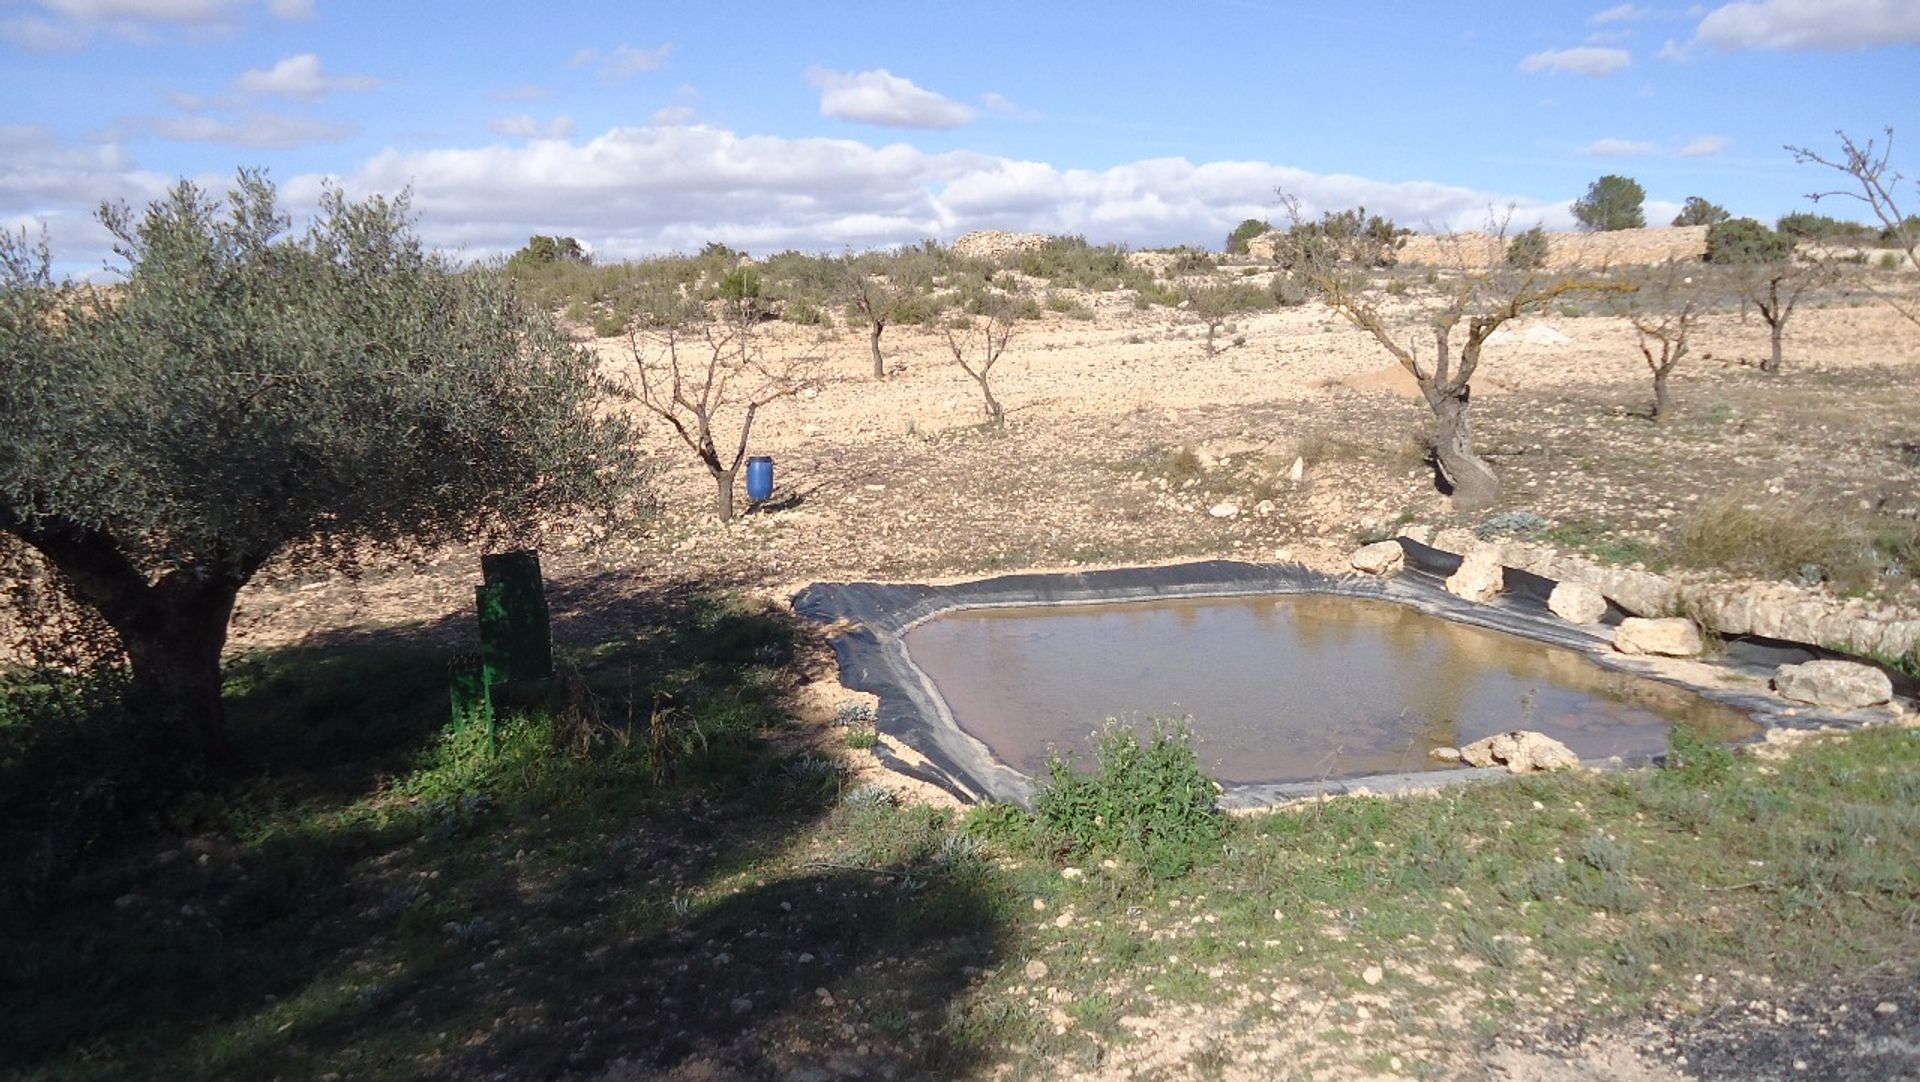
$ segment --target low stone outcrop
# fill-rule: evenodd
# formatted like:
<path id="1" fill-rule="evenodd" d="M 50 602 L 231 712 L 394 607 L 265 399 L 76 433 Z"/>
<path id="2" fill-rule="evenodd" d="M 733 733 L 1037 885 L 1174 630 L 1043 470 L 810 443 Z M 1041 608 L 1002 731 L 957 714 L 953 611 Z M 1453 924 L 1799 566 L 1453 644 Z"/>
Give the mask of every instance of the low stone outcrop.
<path id="1" fill-rule="evenodd" d="M 960 257 L 996 260 L 1011 254 L 1043 248 L 1054 239 L 1046 234 L 1025 234 L 994 230 L 978 230 L 963 235 L 955 240 L 949 249 L 952 254 Z"/>
<path id="2" fill-rule="evenodd" d="M 1490 547 L 1477 547 L 1467 553 L 1458 569 L 1445 580 L 1445 589 L 1454 595 L 1473 602 L 1487 602 L 1502 591 L 1504 583 L 1504 567 L 1497 552 Z"/>
<path id="3" fill-rule="evenodd" d="M 1547 602 L 1549 610 L 1564 620 L 1578 624 L 1590 624 L 1598 622 L 1606 615 L 1608 608 L 1607 600 L 1597 589 L 1585 583 L 1572 581 L 1557 583 L 1550 594 Z"/>
<path id="4" fill-rule="evenodd" d="M 1620 653 L 1677 657 L 1697 656 L 1703 651 L 1703 641 L 1698 627 L 1690 620 L 1683 618 L 1649 618 L 1629 617 L 1622 622 L 1613 635 L 1613 648 Z"/>
<path id="5" fill-rule="evenodd" d="M 1403 567 L 1405 560 L 1405 550 L 1397 541 L 1384 541 L 1363 546 L 1354 551 L 1349 562 L 1354 569 L 1370 575 L 1383 576 L 1396 573 Z"/>
<path id="6" fill-rule="evenodd" d="M 1639 569 L 1605 565 L 1543 545 L 1521 541 L 1481 542 L 1471 531 L 1409 525 L 1400 535 L 1447 552 L 1464 553 L 1479 545 L 1496 549 L 1503 564 L 1562 583 L 1584 583 L 1627 612 L 1646 617 L 1681 610 L 1691 613 L 1703 627 L 1725 635 L 1749 635 L 1815 644 L 1862 654 L 1903 655 L 1920 646 L 1920 618 L 1909 612 L 1859 599 L 1842 599 L 1778 582 L 1729 581 L 1722 579 L 1677 579 Z"/>
<path id="7" fill-rule="evenodd" d="M 1893 693 L 1890 677 L 1882 671 L 1871 666 L 1836 660 L 1817 660 L 1799 664 L 1782 665 L 1776 670 L 1773 680 L 1774 690 L 1784 698 L 1817 706 L 1841 709 L 1857 709 L 1889 702 Z"/>
<path id="8" fill-rule="evenodd" d="M 1481 767 L 1504 765 L 1513 774 L 1573 768 L 1579 765 L 1579 759 L 1572 750 L 1560 742 L 1537 732 L 1526 730 L 1517 730 L 1494 735 L 1458 748 L 1461 759 L 1472 766 Z"/>

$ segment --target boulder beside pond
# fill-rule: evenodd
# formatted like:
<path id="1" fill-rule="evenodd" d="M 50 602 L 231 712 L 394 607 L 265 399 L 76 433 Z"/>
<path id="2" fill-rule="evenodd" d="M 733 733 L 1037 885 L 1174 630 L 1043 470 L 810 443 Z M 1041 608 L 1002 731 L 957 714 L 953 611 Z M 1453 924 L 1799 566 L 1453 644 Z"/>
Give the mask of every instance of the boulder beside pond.
<path id="1" fill-rule="evenodd" d="M 1620 653 L 1677 657 L 1699 656 L 1704 647 L 1699 629 L 1692 621 L 1684 618 L 1643 618 L 1633 617 L 1623 620 L 1616 630 L 1613 639 L 1613 648 Z"/>
<path id="2" fill-rule="evenodd" d="M 1555 585 L 1548 598 L 1548 608 L 1557 616 L 1572 623 L 1581 624 L 1597 623 L 1606 615 L 1608 608 L 1607 599 L 1595 588 L 1582 582 L 1562 581 Z"/>
<path id="3" fill-rule="evenodd" d="M 1504 765 L 1513 774 L 1573 768 L 1579 765 L 1578 756 L 1564 744 L 1541 733 L 1527 730 L 1516 730 L 1498 734 L 1463 746 L 1459 750 L 1461 759 L 1472 766 L 1481 767 Z"/>
<path id="4" fill-rule="evenodd" d="M 1799 664 L 1782 665 L 1775 672 L 1772 685 L 1778 694 L 1790 700 L 1828 708 L 1853 709 L 1877 705 L 1890 701 L 1893 691 L 1890 679 L 1885 672 L 1868 665 L 1838 660 L 1816 660 Z"/>
<path id="5" fill-rule="evenodd" d="M 1382 576 L 1394 574 L 1405 565 L 1405 550 L 1398 542 L 1389 540 L 1365 545 L 1354 551 L 1350 558 L 1350 564 L 1354 569 L 1370 575 Z"/>
<path id="6" fill-rule="evenodd" d="M 1445 580 L 1445 589 L 1454 595 L 1473 602 L 1487 602 L 1500 593 L 1504 585 L 1504 567 L 1496 551 L 1489 547 L 1478 547 L 1466 554 L 1457 570 Z"/>

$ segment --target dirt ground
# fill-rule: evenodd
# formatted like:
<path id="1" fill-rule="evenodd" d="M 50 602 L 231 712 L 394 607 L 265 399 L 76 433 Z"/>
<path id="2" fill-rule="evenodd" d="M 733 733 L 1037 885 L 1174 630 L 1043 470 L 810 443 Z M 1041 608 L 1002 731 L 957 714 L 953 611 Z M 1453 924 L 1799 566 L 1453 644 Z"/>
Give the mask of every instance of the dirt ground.
<path id="1" fill-rule="evenodd" d="M 1221 337 L 1245 342 L 1207 357 L 1200 325 L 1173 309 L 1136 310 L 1123 295 L 1091 296 L 1092 321 L 1056 314 L 1020 324 L 992 379 L 1009 412 L 1004 429 L 982 429 L 980 396 L 933 331 L 891 328 L 883 339 L 893 376 L 871 380 L 864 332 L 772 326 L 770 354 L 821 357 L 820 380 L 759 412 L 749 450 L 775 458 L 775 497 L 726 527 L 713 520 L 711 479 L 662 422 L 647 427 L 656 512 L 603 538 L 556 537 L 542 557 L 565 605 L 668 579 L 697 578 L 761 587 L 780 594 L 819 579 L 928 580 L 1018 570 L 1123 565 L 1202 558 L 1291 559 L 1338 569 L 1357 537 L 1406 521 L 1478 524 L 1452 515 L 1417 442 L 1430 417 L 1409 378 L 1369 339 L 1317 304 L 1252 315 Z M 1833 297 L 1792 317 L 1783 373 L 1767 376 L 1753 366 L 1768 350 L 1765 324 L 1731 314 L 1710 316 L 1673 380 L 1675 412 L 1660 425 L 1647 420 L 1651 384 L 1630 323 L 1616 316 L 1551 313 L 1514 322 L 1492 339 L 1474 388 L 1478 445 L 1508 482 L 1504 506 L 1619 540 L 1656 539 L 1698 502 L 1729 494 L 1820 509 L 1912 518 L 1920 514 L 1920 329 L 1883 305 Z M 479 575 L 475 551 L 448 551 L 423 564 L 348 577 L 267 573 L 242 596 L 231 646 L 239 651 L 299 641 L 318 630 L 405 624 L 467 610 Z M 604 339 L 595 345 L 617 368 L 625 344 Z M 737 432 L 737 415 L 722 418 L 722 440 Z"/>
<path id="2" fill-rule="evenodd" d="M 574 636 L 619 635 L 616 600 L 668 581 L 702 579 L 785 596 L 811 580 L 940 580 L 1014 570 L 1078 568 L 1206 558 L 1289 560 L 1340 570 L 1357 538 L 1409 521 L 1475 526 L 1438 492 L 1417 440 L 1429 417 L 1410 381 L 1375 344 L 1317 304 L 1249 316 L 1221 337 L 1244 342 L 1208 357 L 1200 325 L 1175 310 L 1138 311 L 1124 296 L 1094 296 L 1091 321 L 1057 314 L 1019 326 L 993 381 L 1009 412 L 1004 429 L 982 429 L 980 397 L 934 332 L 890 328 L 883 341 L 894 375 L 872 381 L 864 333 L 775 326 L 772 351 L 820 356 L 825 376 L 809 391 L 761 411 L 750 450 L 776 460 L 775 498 L 726 527 L 711 518 L 712 481 L 663 424 L 648 428 L 657 511 L 601 539 L 560 538 L 542 553 L 556 609 Z M 1650 379 L 1626 319 L 1567 310 L 1517 321 L 1494 338 L 1474 390 L 1479 442 L 1509 486 L 1503 507 L 1615 539 L 1657 539 L 1696 503 L 1730 493 L 1824 509 L 1911 518 L 1920 513 L 1920 329 L 1885 307 L 1831 297 L 1794 315 L 1781 374 L 1756 369 L 1768 346 L 1765 324 L 1730 314 L 1708 318 L 1674 381 L 1675 414 L 1658 425 L 1647 419 Z M 1916 1064 L 1910 989 L 1834 990 L 1790 1006 L 1806 1028 L 1747 1018 L 1736 1003 L 1696 1021 L 1599 1034 L 1541 1029 L 1486 1048 L 1480 1078 L 1676 1079 L 1694 1077 L 1894 1077 Z M 422 565 L 344 576 L 268 574 L 243 594 L 230 647 L 237 652 L 297 642 L 322 633 L 431 622 L 471 610 L 478 553 L 451 550 Z M 1821 1028 L 1863 995 L 1850 1018 L 1875 1032 Z M 1871 1013 L 1887 998 L 1899 999 L 1901 1019 Z M 617 365 L 623 345 L 608 339 L 595 345 Z"/>

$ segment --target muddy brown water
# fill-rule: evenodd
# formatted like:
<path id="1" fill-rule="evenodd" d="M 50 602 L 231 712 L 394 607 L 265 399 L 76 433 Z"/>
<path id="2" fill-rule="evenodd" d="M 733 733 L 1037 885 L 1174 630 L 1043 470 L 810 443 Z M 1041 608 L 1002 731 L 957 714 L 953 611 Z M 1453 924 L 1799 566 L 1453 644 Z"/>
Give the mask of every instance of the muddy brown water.
<path id="1" fill-rule="evenodd" d="M 932 618 L 909 630 L 904 640 L 914 662 L 931 678 L 958 724 L 1010 765 L 1035 776 L 1043 774 L 1050 750 L 1072 750 L 1083 764 L 1091 760 L 1092 737 L 1110 716 L 1145 727 L 1155 717 L 1190 717 L 1201 767 L 1222 783 L 1267 783 L 1451 768 L 1428 756 L 1434 746 L 1457 746 L 1509 729 L 1532 729 L 1561 740 L 1584 758 L 1665 751 L 1672 725 L 1682 719 L 1714 737 L 1734 741 L 1760 728 L 1742 712 L 1672 686 L 1607 670 L 1574 652 L 1496 631 L 1464 626 L 1396 604 L 1340 596 L 1256 597 L 959 610 Z"/>

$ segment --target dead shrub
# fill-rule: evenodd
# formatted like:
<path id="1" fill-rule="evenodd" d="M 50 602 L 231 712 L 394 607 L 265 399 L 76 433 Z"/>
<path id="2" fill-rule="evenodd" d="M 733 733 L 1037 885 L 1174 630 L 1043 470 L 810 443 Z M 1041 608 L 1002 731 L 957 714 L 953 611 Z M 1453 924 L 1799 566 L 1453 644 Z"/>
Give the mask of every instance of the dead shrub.
<path id="1" fill-rule="evenodd" d="M 1682 522 L 1674 544 L 1674 559 L 1683 566 L 1718 569 L 1749 576 L 1794 581 L 1809 585 L 1824 582 L 1844 591 L 1863 590 L 1890 578 L 1905 578 L 1914 570 L 1903 557 L 1913 550 L 1913 532 L 1884 527 L 1877 531 L 1835 512 L 1795 501 L 1751 501 L 1728 497 L 1707 503 Z"/>

